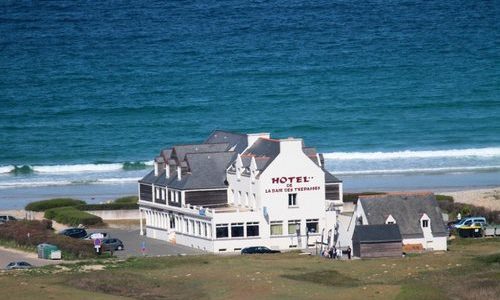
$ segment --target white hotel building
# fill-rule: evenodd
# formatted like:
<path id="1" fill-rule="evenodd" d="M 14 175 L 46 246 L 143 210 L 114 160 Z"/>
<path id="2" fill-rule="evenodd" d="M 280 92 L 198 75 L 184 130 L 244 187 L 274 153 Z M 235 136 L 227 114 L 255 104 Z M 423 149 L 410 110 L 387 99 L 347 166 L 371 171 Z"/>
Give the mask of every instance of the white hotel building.
<path id="1" fill-rule="evenodd" d="M 342 208 L 342 182 L 325 170 L 322 156 L 313 148 L 304 147 L 302 139 L 271 139 L 268 133 L 256 134 L 241 134 L 215 130 L 202 144 L 182 145 L 162 150 L 159 156 L 155 158 L 155 169 L 139 181 L 139 201 L 141 217 L 141 233 L 153 238 L 160 239 L 216 253 L 237 251 L 247 246 L 265 246 L 275 249 L 305 248 L 314 246 L 315 242 L 320 239 L 321 233 L 330 231 L 335 227 L 337 210 Z"/>

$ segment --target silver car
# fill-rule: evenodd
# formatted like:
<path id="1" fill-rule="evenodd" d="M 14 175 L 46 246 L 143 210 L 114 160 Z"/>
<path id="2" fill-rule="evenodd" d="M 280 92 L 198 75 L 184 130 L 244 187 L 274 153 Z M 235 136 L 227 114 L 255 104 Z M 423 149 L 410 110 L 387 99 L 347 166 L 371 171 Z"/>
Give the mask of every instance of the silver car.
<path id="1" fill-rule="evenodd" d="M 32 265 L 27 262 L 23 261 L 15 261 L 17 262 L 12 262 L 7 265 L 6 268 L 7 270 L 24 269 L 29 269 L 33 267 Z"/>

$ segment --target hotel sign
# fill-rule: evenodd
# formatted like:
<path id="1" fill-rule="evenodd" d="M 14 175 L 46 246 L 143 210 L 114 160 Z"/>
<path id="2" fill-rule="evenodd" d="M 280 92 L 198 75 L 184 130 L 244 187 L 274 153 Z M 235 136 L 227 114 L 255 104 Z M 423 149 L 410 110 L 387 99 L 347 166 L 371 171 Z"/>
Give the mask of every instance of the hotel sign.
<path id="1" fill-rule="evenodd" d="M 321 189 L 322 187 L 311 185 L 310 181 L 315 178 L 311 176 L 291 176 L 289 177 L 275 177 L 271 178 L 271 184 L 278 187 L 269 188 L 265 189 L 265 193 L 287 193 L 307 191 L 316 191 Z M 298 183 L 301 186 L 297 186 Z"/>

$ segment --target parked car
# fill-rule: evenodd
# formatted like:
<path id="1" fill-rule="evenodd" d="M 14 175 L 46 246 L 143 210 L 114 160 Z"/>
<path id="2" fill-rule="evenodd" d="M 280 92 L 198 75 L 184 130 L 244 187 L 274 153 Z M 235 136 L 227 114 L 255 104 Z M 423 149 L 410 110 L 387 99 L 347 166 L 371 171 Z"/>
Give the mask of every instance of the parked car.
<path id="1" fill-rule="evenodd" d="M 110 238 L 106 239 L 103 239 L 101 242 L 102 251 L 112 251 L 123 250 L 124 248 L 123 242 L 120 240 L 116 238 Z"/>
<path id="2" fill-rule="evenodd" d="M 10 221 L 17 221 L 17 218 L 14 217 L 9 215 L 0 215 L 0 223 L 2 223 Z"/>
<path id="3" fill-rule="evenodd" d="M 108 233 L 104 232 L 95 232 L 87 235 L 84 239 L 87 240 L 104 239 L 108 238 Z"/>
<path id="4" fill-rule="evenodd" d="M 276 253 L 280 253 L 280 251 L 278 250 L 273 250 L 263 246 L 256 246 L 252 247 L 248 247 L 244 248 L 241 250 L 241 254 L 257 254 Z"/>
<path id="5" fill-rule="evenodd" d="M 68 228 L 66 229 L 61 231 L 59 234 L 74 238 L 78 238 L 79 239 L 83 238 L 87 236 L 87 233 L 85 229 L 81 228 Z"/>
<path id="6" fill-rule="evenodd" d="M 464 225 L 457 229 L 459 237 L 482 237 L 483 231 L 485 224 L 481 222 L 476 222 L 466 226 Z"/>
<path id="7" fill-rule="evenodd" d="M 33 267 L 32 265 L 27 262 L 23 261 L 17 261 L 15 262 L 10 262 L 6 267 L 6 269 L 10 270 L 19 269 L 29 269 Z"/>
<path id="8" fill-rule="evenodd" d="M 452 226 L 457 229 L 465 226 L 466 227 L 473 225 L 475 223 L 480 223 L 484 225 L 488 224 L 487 223 L 485 218 L 483 217 L 468 217 L 461 220 L 457 223 L 453 225 Z"/>

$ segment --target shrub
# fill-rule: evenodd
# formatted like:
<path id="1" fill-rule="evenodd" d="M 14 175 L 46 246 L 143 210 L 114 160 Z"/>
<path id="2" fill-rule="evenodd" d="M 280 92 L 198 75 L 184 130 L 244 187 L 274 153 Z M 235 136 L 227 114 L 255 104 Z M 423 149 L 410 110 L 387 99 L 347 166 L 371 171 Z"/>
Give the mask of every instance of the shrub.
<path id="1" fill-rule="evenodd" d="M 53 199 L 45 200 L 29 203 L 25 208 L 26 210 L 31 211 L 45 211 L 49 209 L 60 207 L 64 207 L 82 205 L 87 204 L 83 201 L 69 198 L 57 198 Z"/>
<path id="2" fill-rule="evenodd" d="M 500 224 L 500 211 L 492 210 L 487 209 L 483 207 L 475 206 L 468 204 L 458 203 L 447 201 L 438 201 L 438 204 L 441 210 L 448 213 L 452 218 L 456 218 L 459 212 L 463 218 L 469 216 L 481 216 L 485 217 L 488 223 Z"/>
<path id="3" fill-rule="evenodd" d="M 61 207 L 50 209 L 45 211 L 44 217 L 48 219 L 54 220 L 59 223 L 71 225 L 75 226 L 80 224 L 87 225 L 93 225 L 100 224 L 104 221 L 99 217 L 80 210 L 74 207 L 70 206 L 71 207 Z"/>
<path id="4" fill-rule="evenodd" d="M 118 198 L 113 201 L 113 203 L 137 203 L 138 201 L 138 196 L 126 196 L 124 197 Z"/>
<path id="5" fill-rule="evenodd" d="M 80 210 L 85 211 L 108 210 L 112 210 L 133 209 L 138 209 L 139 207 L 137 203 L 108 203 L 104 204 L 91 204 L 83 205 L 76 207 Z"/>
<path id="6" fill-rule="evenodd" d="M 454 198 L 451 196 L 446 195 L 442 195 L 436 194 L 435 196 L 437 201 L 443 201 L 454 202 Z"/>
<path id="7" fill-rule="evenodd" d="M 0 239 L 6 241 L 12 241 L 20 246 L 33 247 L 44 242 L 58 246 L 63 253 L 63 257 L 86 258 L 91 257 L 95 257 L 95 253 L 92 242 L 68 237 L 60 235 L 56 235 L 51 228 L 51 221 L 47 220 L 41 221 L 32 221 L 20 220 L 22 221 L 8 222 L 0 226 Z"/>

